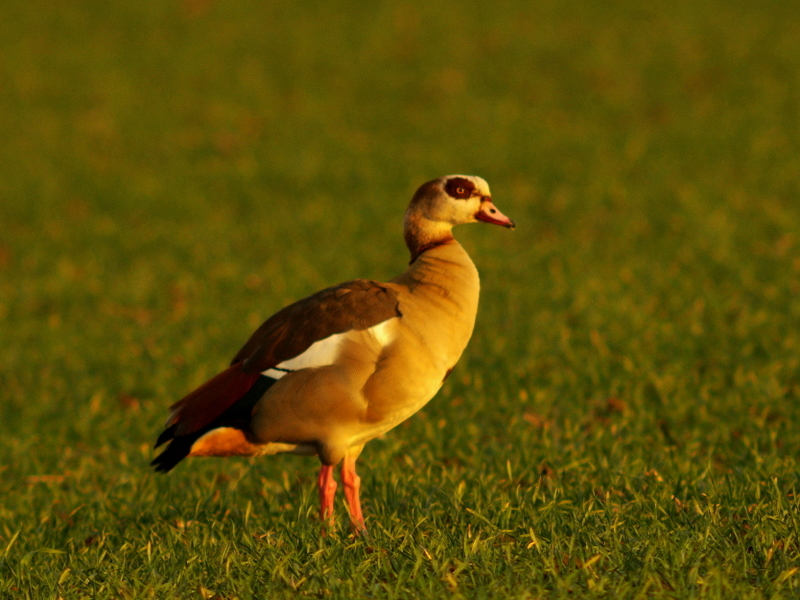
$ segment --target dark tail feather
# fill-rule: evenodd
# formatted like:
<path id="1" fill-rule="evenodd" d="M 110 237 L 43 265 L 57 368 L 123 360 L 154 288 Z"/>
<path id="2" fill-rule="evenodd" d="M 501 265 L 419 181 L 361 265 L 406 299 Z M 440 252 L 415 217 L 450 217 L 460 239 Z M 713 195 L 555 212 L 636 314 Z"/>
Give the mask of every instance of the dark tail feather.
<path id="1" fill-rule="evenodd" d="M 157 448 L 167 442 L 174 438 L 177 428 L 177 424 L 173 424 L 163 431 L 159 436 L 155 444 L 154 443 L 154 448 Z"/>
<path id="2" fill-rule="evenodd" d="M 211 430 L 221 427 L 236 427 L 245 430 L 254 406 L 267 390 L 275 383 L 275 379 L 262 375 L 256 381 L 246 394 L 215 420 L 203 429 L 184 436 L 175 436 L 177 424 L 170 426 L 160 434 L 155 444 L 156 448 L 167 442 L 171 443 L 150 463 L 156 471 L 165 473 L 171 470 L 181 461 L 188 456 L 194 443 L 201 437 Z"/>
<path id="3" fill-rule="evenodd" d="M 182 460 L 189 455 L 192 445 L 207 431 L 203 431 L 172 439 L 170 443 L 150 464 L 154 467 L 156 471 L 165 473 L 171 470 Z"/>

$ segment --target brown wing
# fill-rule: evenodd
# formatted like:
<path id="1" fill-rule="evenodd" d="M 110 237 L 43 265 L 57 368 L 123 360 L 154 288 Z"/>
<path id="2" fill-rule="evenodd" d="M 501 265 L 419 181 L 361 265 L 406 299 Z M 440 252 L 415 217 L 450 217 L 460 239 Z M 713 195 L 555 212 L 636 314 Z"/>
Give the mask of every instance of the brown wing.
<path id="1" fill-rule="evenodd" d="M 346 282 L 319 292 L 284 308 L 271 317 L 258 328 L 234 358 L 231 364 L 242 362 L 242 370 L 249 373 L 256 373 L 264 371 L 299 355 L 316 342 L 332 335 L 352 330 L 364 330 L 391 318 L 401 315 L 396 291 L 387 285 L 373 281 L 360 279 Z"/>

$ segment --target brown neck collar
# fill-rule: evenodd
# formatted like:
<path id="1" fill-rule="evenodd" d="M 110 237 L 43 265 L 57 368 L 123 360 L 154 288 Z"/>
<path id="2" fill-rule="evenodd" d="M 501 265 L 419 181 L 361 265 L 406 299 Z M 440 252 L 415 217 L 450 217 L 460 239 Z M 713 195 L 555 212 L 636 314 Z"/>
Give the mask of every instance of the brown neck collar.
<path id="1" fill-rule="evenodd" d="M 448 237 L 428 242 L 417 247 L 411 248 L 411 259 L 409 264 L 413 264 L 420 255 L 429 250 L 446 244 L 454 240 L 453 236 L 448 236 Z"/>

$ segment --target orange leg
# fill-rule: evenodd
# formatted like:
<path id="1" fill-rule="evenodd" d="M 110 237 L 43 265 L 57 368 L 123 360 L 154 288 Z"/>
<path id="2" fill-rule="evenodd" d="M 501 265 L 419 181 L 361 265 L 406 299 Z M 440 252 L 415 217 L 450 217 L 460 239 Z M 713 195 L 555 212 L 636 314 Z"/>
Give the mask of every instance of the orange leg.
<path id="1" fill-rule="evenodd" d="M 341 473 L 344 490 L 350 513 L 351 523 L 356 533 L 366 532 L 366 528 L 360 502 L 360 478 L 356 473 L 355 467 L 356 457 L 351 455 L 346 455 L 343 461 L 342 466 Z"/>
<path id="2" fill-rule="evenodd" d="M 320 519 L 325 523 L 332 527 L 335 525 L 334 512 L 334 501 L 337 484 L 333 477 L 333 466 L 323 464 L 320 470 L 318 480 L 318 488 L 320 499 Z"/>

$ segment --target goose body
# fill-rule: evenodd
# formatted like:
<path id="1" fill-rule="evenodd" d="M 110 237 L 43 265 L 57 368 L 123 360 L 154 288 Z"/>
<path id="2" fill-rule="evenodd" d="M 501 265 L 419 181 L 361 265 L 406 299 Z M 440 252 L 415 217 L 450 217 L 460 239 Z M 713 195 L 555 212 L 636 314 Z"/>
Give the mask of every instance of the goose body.
<path id="1" fill-rule="evenodd" d="M 416 191 L 404 219 L 404 235 L 412 260 L 406 272 L 386 283 L 356 279 L 321 291 L 279 311 L 258 328 L 233 359 L 232 365 L 172 406 L 172 413 L 155 446 L 168 442 L 169 446 L 152 462 L 158 471 L 168 471 L 186 456 L 260 455 L 287 452 L 318 456 L 322 464 L 318 483 L 322 519 L 332 521 L 336 483 L 332 476 L 332 467 L 342 461 L 342 479 L 355 530 L 365 530 L 359 499 L 360 484 L 354 464 L 365 443 L 386 432 L 417 412 L 435 395 L 465 349 L 471 335 L 477 313 L 480 284 L 477 270 L 463 247 L 452 237 L 451 229 L 456 224 L 483 221 L 513 228 L 513 222 L 495 208 L 486 182 L 477 176 L 454 175 L 427 182 Z"/>

